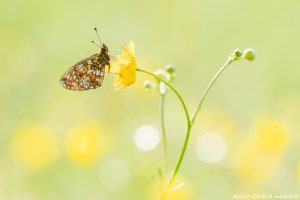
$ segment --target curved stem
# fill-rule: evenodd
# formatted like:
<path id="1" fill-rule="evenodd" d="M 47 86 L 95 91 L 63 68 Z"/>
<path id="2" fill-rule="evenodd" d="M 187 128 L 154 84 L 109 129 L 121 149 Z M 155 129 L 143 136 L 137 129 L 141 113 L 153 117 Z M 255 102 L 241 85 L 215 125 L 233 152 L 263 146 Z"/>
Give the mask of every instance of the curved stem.
<path id="1" fill-rule="evenodd" d="M 187 124 L 187 129 L 183 145 L 180 156 L 170 179 L 167 184 L 165 189 L 162 193 L 161 196 L 161 200 L 165 200 L 168 193 L 176 177 L 179 170 L 185 154 L 188 144 L 192 127 L 194 123 L 196 118 L 199 113 L 206 98 L 208 93 L 215 82 L 222 73 L 226 68 L 227 66 L 237 59 L 234 54 L 234 56 L 230 56 L 228 59 L 217 72 L 211 80 L 205 90 L 202 96 L 194 115 L 193 116 L 190 121 L 190 119 L 189 114 L 185 103 L 183 99 L 176 89 L 174 87 L 164 80 L 152 73 L 141 69 L 136 70 L 145 73 L 154 77 L 164 83 L 176 94 L 180 101 L 183 107 L 185 113 Z"/>
<path id="2" fill-rule="evenodd" d="M 164 160 L 164 175 L 166 174 L 167 170 L 167 144 L 166 131 L 165 126 L 164 113 L 164 109 L 165 95 L 161 95 L 160 111 L 161 117 L 161 121 L 162 137 L 163 144 Z"/>
<path id="3" fill-rule="evenodd" d="M 217 79 L 222 73 L 226 68 L 226 67 L 235 60 L 232 59 L 228 59 L 218 71 L 211 80 L 204 91 L 202 96 L 195 113 L 192 118 L 191 123 L 191 125 L 193 125 L 197 116 L 199 113 L 201 109 L 205 99 L 206 99 L 208 93 L 213 85 Z"/>
<path id="4" fill-rule="evenodd" d="M 208 93 L 213 85 L 217 79 L 226 68 L 228 65 L 234 61 L 234 59 L 230 58 L 229 58 L 218 71 L 212 79 L 206 88 L 203 94 L 199 104 L 195 113 L 191 120 L 189 125 L 187 129 L 186 135 L 184 143 L 179 160 L 178 161 L 172 176 L 166 188 L 162 197 L 162 200 L 166 198 L 167 194 L 171 187 L 173 182 L 174 181 L 180 167 L 187 148 L 188 143 L 190 135 L 191 129 L 197 116 L 199 113 Z"/>
<path id="5" fill-rule="evenodd" d="M 188 125 L 187 130 L 184 142 L 179 159 L 177 162 L 176 166 L 170 179 L 167 185 L 165 190 L 162 195 L 161 200 L 163 200 L 165 199 L 167 195 L 169 190 L 170 190 L 173 183 L 176 177 L 181 165 L 187 148 L 190 135 L 191 131 L 191 124 Z"/>
<path id="6" fill-rule="evenodd" d="M 179 99 L 183 107 L 185 113 L 187 124 L 187 131 L 185 137 L 184 143 L 182 148 L 181 153 L 174 170 L 170 179 L 164 191 L 161 196 L 161 199 L 164 200 L 174 181 L 180 168 L 181 164 L 185 154 L 187 148 L 190 135 L 191 127 L 191 123 L 188 111 L 185 103 L 182 97 L 176 89 L 166 81 L 164 80 L 152 73 L 141 69 L 137 69 L 137 71 L 143 72 L 156 78 L 167 85 L 176 95 Z"/>
<path id="7" fill-rule="evenodd" d="M 147 74 L 153 77 L 154 77 L 167 85 L 176 95 L 179 99 L 183 107 L 185 114 L 187 122 L 187 126 L 191 125 L 190 124 L 190 119 L 187 107 L 182 97 L 176 89 L 166 81 L 162 79 L 156 75 L 152 73 L 142 69 L 137 68 L 137 71 L 139 71 Z"/>

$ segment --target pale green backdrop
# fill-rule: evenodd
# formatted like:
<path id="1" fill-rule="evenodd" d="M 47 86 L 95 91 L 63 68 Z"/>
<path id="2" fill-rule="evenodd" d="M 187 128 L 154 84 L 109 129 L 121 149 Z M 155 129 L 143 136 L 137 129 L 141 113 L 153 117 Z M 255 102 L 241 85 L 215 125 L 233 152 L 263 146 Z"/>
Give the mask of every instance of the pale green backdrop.
<path id="1" fill-rule="evenodd" d="M 92 28 L 97 27 L 102 41 L 109 47 L 111 55 L 121 54 L 119 46 L 134 41 L 136 48 L 136 59 L 139 66 L 152 72 L 170 63 L 176 66 L 176 80 L 172 83 L 183 95 L 191 112 L 195 109 L 205 86 L 233 49 L 251 47 L 257 51 L 257 59 L 252 62 L 243 60 L 232 64 L 219 80 L 211 92 L 193 130 L 190 144 L 177 180 L 187 184 L 175 192 L 169 199 L 218 199 L 223 200 L 234 199 L 237 194 L 276 194 L 300 195 L 300 125 L 300 58 L 299 54 L 300 16 L 300 2 L 296 0 L 258 0 L 246 1 L 228 0 L 224 1 L 210 0 L 162 0 L 142 1 L 130 0 L 90 1 L 0 0 L 1 7 L 0 30 L 0 200 L 97 200 L 156 199 L 158 192 L 156 184 L 152 177 L 163 163 L 161 143 L 149 151 L 140 150 L 134 140 L 135 130 L 144 125 L 152 125 L 160 135 L 159 97 L 155 91 L 148 93 L 144 91 L 142 84 L 148 77 L 139 73 L 135 84 L 123 90 L 115 90 L 113 84 L 114 76 L 108 73 L 102 87 L 96 90 L 81 92 L 74 92 L 63 89 L 59 84 L 60 77 L 66 70 L 78 61 L 97 52 L 97 48 L 89 42 L 97 39 Z M 169 156 L 168 160 L 169 172 L 173 169 L 183 142 L 185 124 L 183 112 L 176 97 L 170 92 L 166 99 L 166 116 Z M 208 159 L 216 154 L 215 162 L 210 163 Z M 219 141 L 227 148 L 219 149 Z"/>

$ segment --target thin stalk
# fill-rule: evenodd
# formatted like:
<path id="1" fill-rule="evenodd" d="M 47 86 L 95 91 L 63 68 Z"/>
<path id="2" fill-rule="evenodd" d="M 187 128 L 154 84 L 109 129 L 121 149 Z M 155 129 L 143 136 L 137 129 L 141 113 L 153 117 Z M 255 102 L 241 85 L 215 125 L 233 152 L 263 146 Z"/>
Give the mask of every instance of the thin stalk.
<path id="1" fill-rule="evenodd" d="M 214 85 L 215 82 L 222 73 L 230 63 L 231 63 L 235 60 L 229 59 L 228 59 L 218 71 L 211 80 L 207 86 L 205 90 L 202 95 L 201 99 L 195 112 L 193 116 L 191 121 L 191 125 L 193 125 L 197 116 L 199 113 L 206 98 L 208 93 L 213 85 Z"/>
<path id="2" fill-rule="evenodd" d="M 167 194 L 171 187 L 173 182 L 174 181 L 179 170 L 183 159 L 187 148 L 190 135 L 191 127 L 190 119 L 188 111 L 185 103 L 182 97 L 176 89 L 166 81 L 164 80 L 152 73 L 142 69 L 138 69 L 136 70 L 147 74 L 156 78 L 167 85 L 176 95 L 179 99 L 183 107 L 186 118 L 187 124 L 187 131 L 185 137 L 184 143 L 182 148 L 181 153 L 174 170 L 170 179 L 167 184 L 166 188 L 163 193 L 162 192 L 161 199 L 164 200 L 165 199 Z"/>
<path id="3" fill-rule="evenodd" d="M 191 131 L 191 124 L 190 124 L 187 129 L 185 138 L 184 142 L 179 159 L 178 160 L 176 166 L 170 179 L 166 187 L 166 188 L 161 197 L 161 200 L 167 199 L 166 198 L 166 197 L 177 175 L 181 165 L 187 148 L 190 135 Z"/>
<path id="4" fill-rule="evenodd" d="M 192 127 L 194 123 L 196 118 L 199 113 L 206 98 L 208 93 L 215 82 L 225 69 L 230 64 L 235 60 L 235 57 L 230 57 L 222 66 L 217 72 L 211 80 L 205 90 L 201 98 L 197 108 L 191 120 L 190 119 L 188 111 L 185 103 L 182 97 L 174 87 L 164 80 L 152 73 L 141 69 L 137 69 L 137 71 L 143 72 L 156 78 L 167 85 L 176 95 L 179 99 L 183 107 L 185 113 L 187 124 L 187 129 L 185 137 L 183 146 L 178 160 L 169 182 L 168 182 L 164 191 L 161 195 L 161 200 L 165 200 L 168 193 L 176 177 L 182 163 L 188 144 Z"/>
<path id="5" fill-rule="evenodd" d="M 166 130 L 165 126 L 164 113 L 165 95 L 162 94 L 161 97 L 160 107 L 161 121 L 162 138 L 163 147 L 164 157 L 164 175 L 166 175 L 167 169 L 168 168 L 167 163 L 167 143 Z"/>
<path id="6" fill-rule="evenodd" d="M 189 139 L 190 137 L 191 129 L 197 116 L 198 115 L 205 100 L 209 91 L 214 84 L 217 79 L 226 68 L 226 67 L 235 60 L 232 59 L 228 59 L 218 71 L 215 75 L 211 80 L 205 90 L 202 96 L 199 104 L 196 111 L 189 124 L 187 130 L 185 138 L 184 143 L 180 156 L 170 180 L 169 181 L 164 192 L 161 197 L 161 200 L 167 199 L 166 198 L 166 197 L 168 193 L 171 188 L 172 184 L 174 181 L 181 165 L 183 159 L 187 148 Z"/>
<path id="7" fill-rule="evenodd" d="M 162 79 L 156 75 L 152 73 L 142 69 L 137 68 L 137 71 L 145 73 L 159 80 L 164 83 L 173 91 L 180 101 L 184 110 L 185 116 L 186 116 L 187 126 L 191 125 L 190 124 L 190 119 L 187 107 L 182 97 L 176 89 L 170 84 L 166 81 Z"/>

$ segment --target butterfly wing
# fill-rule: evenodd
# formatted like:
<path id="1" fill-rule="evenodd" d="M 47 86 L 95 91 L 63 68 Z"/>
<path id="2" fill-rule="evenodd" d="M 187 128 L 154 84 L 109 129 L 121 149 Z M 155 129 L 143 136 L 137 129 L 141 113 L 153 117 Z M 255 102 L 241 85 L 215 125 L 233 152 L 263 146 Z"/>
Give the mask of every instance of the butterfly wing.
<path id="1" fill-rule="evenodd" d="M 79 91 L 84 90 L 94 89 L 101 86 L 104 79 L 105 69 L 105 65 L 99 59 L 98 60 L 99 56 L 98 54 L 94 54 L 94 55 L 83 60 L 79 62 L 73 66 L 64 74 L 60 80 L 62 87 L 66 88 L 66 89 Z"/>

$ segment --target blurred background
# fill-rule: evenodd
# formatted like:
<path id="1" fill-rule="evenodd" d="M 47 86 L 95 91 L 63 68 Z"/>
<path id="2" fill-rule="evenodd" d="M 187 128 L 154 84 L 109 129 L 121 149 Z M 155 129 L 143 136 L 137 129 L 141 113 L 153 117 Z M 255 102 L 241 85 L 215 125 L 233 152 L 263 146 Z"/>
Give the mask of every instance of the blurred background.
<path id="1" fill-rule="evenodd" d="M 74 200 L 157 199 L 158 191 L 157 184 L 152 177 L 163 164 L 160 121 L 159 96 L 156 91 L 146 92 L 142 83 L 151 77 L 138 73 L 136 84 L 122 90 L 116 90 L 113 85 L 114 75 L 107 74 L 102 87 L 95 90 L 80 92 L 69 91 L 59 86 L 59 79 L 66 70 L 80 60 L 97 52 L 97 48 L 89 42 L 97 39 L 93 28 L 97 27 L 103 42 L 109 47 L 111 55 L 121 54 L 120 44 L 128 44 L 132 39 L 136 46 L 136 58 L 138 65 L 147 70 L 154 71 L 170 64 L 176 65 L 176 77 L 173 84 L 184 97 L 192 115 L 207 83 L 235 48 L 255 48 L 258 58 L 252 62 L 243 60 L 233 63 L 224 73 L 211 91 L 193 129 L 188 149 L 176 183 L 186 183 L 183 187 L 171 193 L 168 199 L 179 200 L 218 199 L 222 200 L 239 199 L 237 195 L 261 194 L 272 195 L 293 195 L 293 199 L 300 198 L 300 99 L 299 12 L 300 2 L 296 0 L 279 1 L 196 0 L 108 1 L 71 1 L 1 0 L 0 41 L 0 200 Z M 183 143 L 185 128 L 185 120 L 183 111 L 176 96 L 169 92 L 166 98 L 166 125 L 168 141 L 168 165 L 169 173 L 173 170 Z"/>

